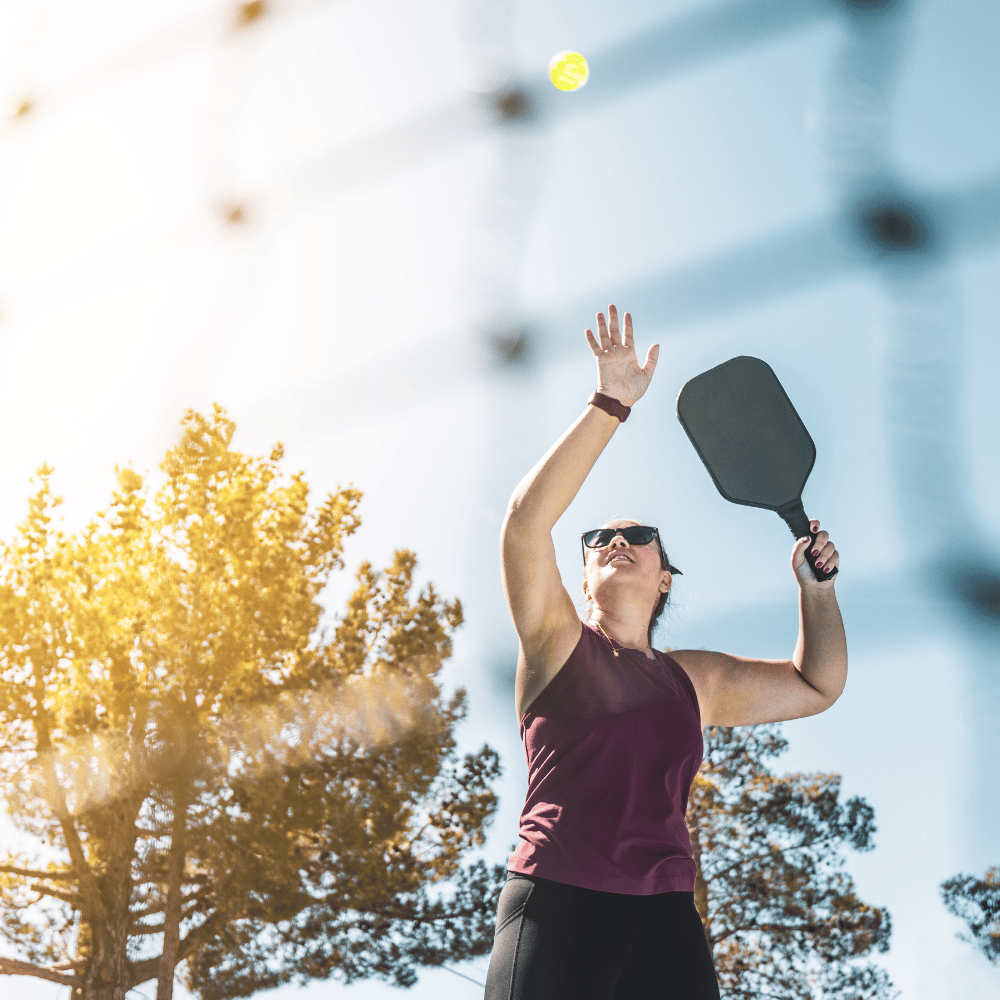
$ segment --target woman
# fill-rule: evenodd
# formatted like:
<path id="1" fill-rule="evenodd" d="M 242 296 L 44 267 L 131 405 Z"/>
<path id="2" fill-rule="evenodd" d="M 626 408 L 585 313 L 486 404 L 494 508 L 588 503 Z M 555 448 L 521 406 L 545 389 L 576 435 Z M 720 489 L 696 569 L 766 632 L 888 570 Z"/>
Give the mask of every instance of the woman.
<path id="1" fill-rule="evenodd" d="M 598 367 L 598 389 L 579 418 L 521 482 L 511 498 L 501 536 L 503 581 L 520 645 L 514 696 L 529 765 L 529 784 L 518 836 L 499 903 L 485 1000 L 718 1000 L 719 992 L 710 950 L 694 901 L 695 866 L 685 820 L 688 791 L 702 759 L 702 726 L 749 726 L 813 715 L 830 707 L 843 691 L 847 672 L 846 640 L 832 579 L 817 581 L 804 557 L 807 543 L 819 554 L 817 565 L 829 572 L 840 556 L 818 521 L 812 521 L 812 538 L 796 540 L 790 560 L 800 587 L 800 632 L 792 660 L 758 660 L 702 650 L 656 651 L 650 646 L 654 624 L 666 601 L 674 573 L 655 529 L 624 519 L 584 533 L 584 595 L 593 602 L 589 621 L 582 622 L 559 576 L 550 534 L 617 428 L 649 386 L 660 348 L 653 344 L 642 368 L 637 362 L 629 313 L 620 337 L 616 307 L 610 305 L 608 319 L 597 313 L 599 344 L 589 328 L 585 333 Z"/>

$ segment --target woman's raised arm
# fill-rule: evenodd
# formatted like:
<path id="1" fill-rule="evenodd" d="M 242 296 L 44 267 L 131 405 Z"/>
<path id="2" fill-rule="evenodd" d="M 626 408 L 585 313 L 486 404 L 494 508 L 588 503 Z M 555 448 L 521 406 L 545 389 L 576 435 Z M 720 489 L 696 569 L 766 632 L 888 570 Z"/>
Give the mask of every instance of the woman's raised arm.
<path id="1" fill-rule="evenodd" d="M 593 405 L 586 409 L 516 487 L 508 506 L 501 533 L 501 560 L 504 587 L 508 605 L 524 650 L 529 654 L 546 643 L 553 632 L 578 622 L 574 606 L 559 577 L 550 532 L 579 490 L 592 467 L 619 425 L 619 419 Z M 654 344 L 648 351 L 645 366 L 639 367 L 633 343 L 631 315 L 625 313 L 623 336 L 619 330 L 617 309 L 610 304 L 608 322 L 602 313 L 597 314 L 599 344 L 590 328 L 585 333 L 598 367 L 598 391 L 630 407 L 645 393 L 656 365 L 660 345 Z"/>
<path id="2" fill-rule="evenodd" d="M 506 524 L 515 521 L 549 532 L 572 501 L 599 456 L 619 425 L 619 420 L 597 407 L 586 406 L 584 412 L 518 484 L 509 502 Z M 598 366 L 598 391 L 630 407 L 645 393 L 655 369 L 660 345 L 653 344 L 648 351 L 645 366 L 639 367 L 633 343 L 632 320 L 629 312 L 624 315 L 624 332 L 620 334 L 616 307 L 612 304 L 608 307 L 609 321 L 600 313 L 596 314 L 600 344 L 590 329 L 586 329 L 586 336 Z"/>

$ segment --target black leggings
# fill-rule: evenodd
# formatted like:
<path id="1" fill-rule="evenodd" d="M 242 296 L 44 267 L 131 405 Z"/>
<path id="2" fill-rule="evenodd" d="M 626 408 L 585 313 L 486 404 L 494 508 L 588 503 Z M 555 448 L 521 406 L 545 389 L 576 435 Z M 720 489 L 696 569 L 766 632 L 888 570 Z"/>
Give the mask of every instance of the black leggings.
<path id="1" fill-rule="evenodd" d="M 708 942 L 691 892 L 676 891 L 643 896 L 592 890 L 509 871 L 498 902 L 495 938 L 485 989 L 485 1000 L 719 1000 L 720 993 Z"/>

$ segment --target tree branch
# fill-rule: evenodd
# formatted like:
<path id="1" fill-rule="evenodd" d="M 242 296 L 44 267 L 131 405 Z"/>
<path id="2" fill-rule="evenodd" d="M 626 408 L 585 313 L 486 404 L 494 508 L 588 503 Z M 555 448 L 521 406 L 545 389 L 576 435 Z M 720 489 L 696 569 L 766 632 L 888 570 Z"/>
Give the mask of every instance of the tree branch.
<path id="1" fill-rule="evenodd" d="M 178 964 L 184 961 L 192 951 L 206 943 L 216 931 L 220 916 L 216 913 L 209 917 L 198 927 L 191 930 L 179 943 L 177 960 Z"/>
<path id="2" fill-rule="evenodd" d="M 133 989 L 140 984 L 147 982 L 158 977 L 158 972 L 160 956 L 146 959 L 139 962 L 130 963 L 129 972 L 129 989 Z"/>
<path id="3" fill-rule="evenodd" d="M 77 877 L 75 872 L 70 870 L 65 871 L 45 872 L 19 868 L 5 865 L 0 865 L 0 873 L 5 874 L 12 874 L 27 878 L 62 880 L 71 880 Z"/>
<path id="4" fill-rule="evenodd" d="M 712 945 L 725 940 L 735 934 L 745 931 L 761 931 L 782 930 L 792 932 L 814 932 L 822 929 L 823 925 L 811 924 L 794 925 L 790 924 L 783 924 L 771 922 L 767 923 L 755 923 L 740 925 L 726 929 L 723 933 L 712 935 L 711 941 Z"/>
<path id="5" fill-rule="evenodd" d="M 130 936 L 141 936 L 154 935 L 162 933 L 164 929 L 164 924 L 162 921 L 157 924 L 140 924 L 134 921 L 130 928 Z"/>
<path id="6" fill-rule="evenodd" d="M 216 887 L 214 882 L 206 884 L 201 888 L 182 897 L 182 910 L 190 904 L 199 902 L 214 891 Z M 148 905 L 140 910 L 130 910 L 130 917 L 134 922 L 150 915 L 163 912 L 165 905 L 165 901 L 161 899 Z"/>
<path id="7" fill-rule="evenodd" d="M 44 896 L 48 896 L 59 900 L 76 909 L 80 909 L 80 901 L 79 897 L 75 895 L 65 894 L 57 890 L 31 885 L 30 890 Z"/>
<path id="8" fill-rule="evenodd" d="M 752 853 L 748 854 L 742 854 L 732 864 L 708 874 L 703 873 L 707 883 L 724 876 L 736 868 L 745 866 L 747 861 L 768 859 L 770 854 Z M 834 840 L 832 833 L 810 840 L 805 840 L 798 844 L 780 848 L 780 852 L 783 856 L 787 853 L 809 849 L 828 841 Z"/>
<path id="9" fill-rule="evenodd" d="M 77 977 L 31 963 L 8 958 L 0 957 L 0 974 L 30 976 L 54 982 L 72 989 L 77 983 Z"/>
<path id="10" fill-rule="evenodd" d="M 37 761 L 40 765 L 45 779 L 47 803 L 59 821 L 75 873 L 79 879 L 81 892 L 87 903 L 102 925 L 106 925 L 108 917 L 93 871 L 87 861 L 79 835 L 66 804 L 64 793 L 55 770 L 49 722 L 45 711 L 39 713 L 36 729 L 38 736 L 38 748 Z M 44 678 L 38 675 L 37 681 L 44 691 Z M 100 938 L 96 943 L 100 952 L 104 946 Z"/>
<path id="11" fill-rule="evenodd" d="M 149 905 L 140 910 L 130 910 L 129 915 L 132 922 L 136 923 L 140 920 L 148 916 L 163 912 L 163 902 L 161 901 Z"/>

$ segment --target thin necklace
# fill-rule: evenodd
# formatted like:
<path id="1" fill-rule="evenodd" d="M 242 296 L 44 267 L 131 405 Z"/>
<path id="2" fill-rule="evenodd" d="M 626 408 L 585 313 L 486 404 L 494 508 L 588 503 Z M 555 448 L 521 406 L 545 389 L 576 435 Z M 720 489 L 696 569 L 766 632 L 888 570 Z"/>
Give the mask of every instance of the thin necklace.
<path id="1" fill-rule="evenodd" d="M 623 648 L 626 648 L 609 636 L 597 620 L 593 620 L 593 622 L 598 628 L 608 641 Z M 616 658 L 619 656 L 619 652 L 617 648 L 613 648 L 613 654 Z M 638 651 L 644 653 L 651 648 L 647 645 L 644 649 Z"/>

